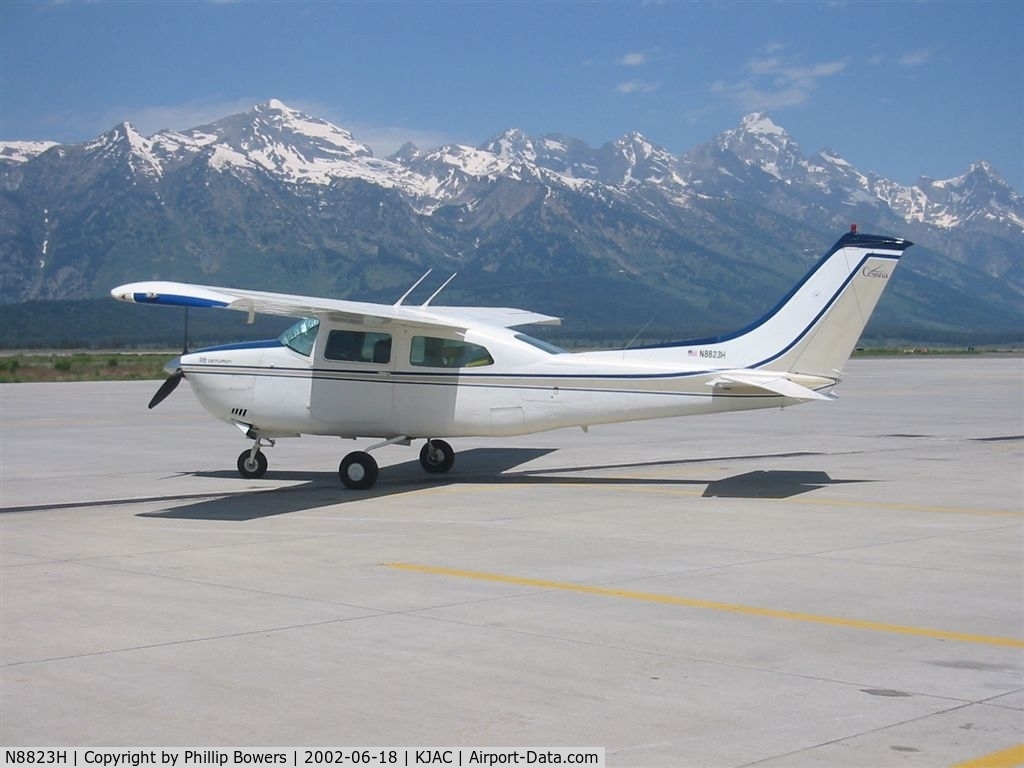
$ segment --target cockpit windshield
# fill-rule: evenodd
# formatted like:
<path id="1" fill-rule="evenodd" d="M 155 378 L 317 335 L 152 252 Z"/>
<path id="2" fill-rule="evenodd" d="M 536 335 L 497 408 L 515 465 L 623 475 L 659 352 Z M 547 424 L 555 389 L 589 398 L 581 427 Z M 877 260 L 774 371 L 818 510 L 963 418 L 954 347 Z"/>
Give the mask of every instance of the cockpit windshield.
<path id="1" fill-rule="evenodd" d="M 310 356 L 319 326 L 319 320 L 314 318 L 304 318 L 285 331 L 278 337 L 278 342 L 304 356 Z"/>

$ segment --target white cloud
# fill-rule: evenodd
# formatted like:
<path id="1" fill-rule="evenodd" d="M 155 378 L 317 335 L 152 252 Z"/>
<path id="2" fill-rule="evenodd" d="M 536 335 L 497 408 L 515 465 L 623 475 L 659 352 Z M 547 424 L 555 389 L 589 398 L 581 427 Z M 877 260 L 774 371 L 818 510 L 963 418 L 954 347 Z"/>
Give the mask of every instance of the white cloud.
<path id="1" fill-rule="evenodd" d="M 745 67 L 749 76 L 734 82 L 719 80 L 712 84 L 710 89 L 712 93 L 724 95 L 748 111 L 768 110 L 804 104 L 824 80 L 841 72 L 847 67 L 848 62 L 843 60 L 828 61 L 810 65 L 802 65 L 794 59 L 780 56 L 768 56 L 750 59 Z M 777 53 L 782 49 L 775 43 L 771 48 L 771 52 Z"/>
<path id="2" fill-rule="evenodd" d="M 631 52 L 621 56 L 620 63 L 625 66 L 640 66 L 646 63 L 649 59 L 648 54 L 641 52 Z"/>
<path id="3" fill-rule="evenodd" d="M 931 59 L 931 52 L 927 50 L 919 50 L 906 53 L 899 59 L 899 63 L 904 66 L 912 67 L 924 65 Z"/>
<path id="4" fill-rule="evenodd" d="M 650 93 L 658 90 L 659 84 L 638 80 L 631 80 L 619 83 L 616 87 L 616 91 L 623 94 L 642 93 Z"/>

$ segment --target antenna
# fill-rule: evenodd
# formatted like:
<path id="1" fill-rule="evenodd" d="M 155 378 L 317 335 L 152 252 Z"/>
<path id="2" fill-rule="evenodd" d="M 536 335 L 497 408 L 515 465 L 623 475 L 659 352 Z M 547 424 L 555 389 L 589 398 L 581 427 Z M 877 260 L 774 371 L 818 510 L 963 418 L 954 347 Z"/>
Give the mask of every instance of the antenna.
<path id="1" fill-rule="evenodd" d="M 655 318 L 652 316 L 638 332 L 624 345 L 623 350 L 628 349 L 637 338 L 648 328 Z"/>
<path id="2" fill-rule="evenodd" d="M 421 305 L 426 308 L 434 298 L 439 295 L 448 284 L 459 274 L 455 272 Z"/>
<path id="3" fill-rule="evenodd" d="M 423 281 L 431 273 L 432 269 L 428 269 L 398 300 L 393 306 L 401 306 L 405 300 Z"/>

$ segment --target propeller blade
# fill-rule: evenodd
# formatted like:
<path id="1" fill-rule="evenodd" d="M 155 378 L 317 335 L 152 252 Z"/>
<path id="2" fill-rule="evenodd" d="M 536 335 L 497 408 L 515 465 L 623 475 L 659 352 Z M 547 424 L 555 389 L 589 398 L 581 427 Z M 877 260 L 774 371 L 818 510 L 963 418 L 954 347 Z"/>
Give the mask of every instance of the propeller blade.
<path id="1" fill-rule="evenodd" d="M 153 408 L 161 402 L 174 391 L 184 376 L 182 369 L 178 367 L 163 383 L 159 388 L 149 403 L 149 409 Z"/>

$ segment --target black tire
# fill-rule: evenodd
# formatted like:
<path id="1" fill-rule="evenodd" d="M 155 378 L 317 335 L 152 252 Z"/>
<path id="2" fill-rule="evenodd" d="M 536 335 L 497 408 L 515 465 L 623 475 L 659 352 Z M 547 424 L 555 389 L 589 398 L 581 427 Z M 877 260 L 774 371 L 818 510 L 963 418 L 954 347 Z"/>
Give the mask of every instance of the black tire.
<path id="1" fill-rule="evenodd" d="M 426 472 L 439 474 L 448 472 L 454 464 L 455 456 L 453 449 L 448 443 L 442 440 L 428 440 L 421 450 L 419 458 L 420 464 Z"/>
<path id="2" fill-rule="evenodd" d="M 249 448 L 239 455 L 237 463 L 237 468 L 240 475 L 245 478 L 254 479 L 261 478 L 266 472 L 268 468 L 268 461 L 265 455 L 259 450 L 253 457 Z"/>
<path id="3" fill-rule="evenodd" d="M 375 460 L 366 452 L 357 451 L 346 455 L 339 465 L 339 478 L 346 487 L 353 490 L 364 490 L 374 486 L 378 476 L 378 466 Z"/>

